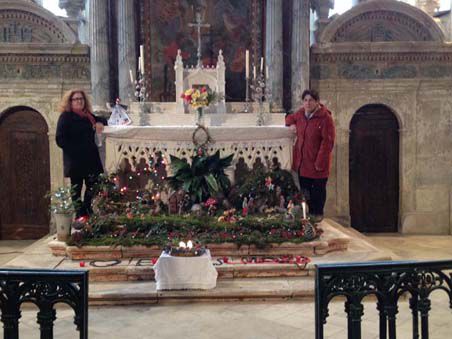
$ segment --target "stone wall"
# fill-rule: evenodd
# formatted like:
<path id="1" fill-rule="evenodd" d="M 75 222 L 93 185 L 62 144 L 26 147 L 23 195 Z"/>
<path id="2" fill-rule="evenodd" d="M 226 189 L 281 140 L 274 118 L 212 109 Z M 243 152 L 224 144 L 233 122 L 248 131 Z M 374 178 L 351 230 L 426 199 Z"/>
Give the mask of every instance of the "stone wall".
<path id="1" fill-rule="evenodd" d="M 31 108 L 39 112 L 47 123 L 49 131 L 51 186 L 55 187 L 63 183 L 62 151 L 55 144 L 55 131 L 58 118 L 57 107 L 60 99 L 65 91 L 73 87 L 82 88 L 90 92 L 90 63 L 88 46 L 75 43 L 77 39 L 73 31 L 62 21 L 37 5 L 26 1 L 5 1 L 0 4 L 1 25 L 9 30 L 8 41 L 0 42 L 0 116 L 9 109 L 18 106 L 23 106 Z M 14 43 L 7 42 L 14 39 Z"/>
<path id="2" fill-rule="evenodd" d="M 335 149 L 335 162 L 328 190 L 327 213 L 349 218 L 349 135 L 351 118 L 358 109 L 368 104 L 384 104 L 395 113 L 400 125 L 399 142 L 400 151 L 399 168 L 400 179 L 399 206 L 399 230 L 404 233 L 419 233 L 450 234 L 452 225 L 452 165 L 452 46 L 438 39 L 440 33 L 433 20 L 428 21 L 419 10 L 404 4 L 383 0 L 377 5 L 372 2 L 362 4 L 340 17 L 341 22 L 332 22 L 325 31 L 322 42 L 311 50 L 311 85 L 320 91 L 321 98 L 334 113 L 337 129 L 337 141 Z M 384 27 L 388 36 L 396 36 L 390 32 L 395 26 L 401 41 L 362 41 L 363 33 L 359 33 L 359 42 L 353 40 L 353 32 L 347 32 L 345 27 L 360 15 L 375 15 L 381 5 L 388 14 L 392 6 L 398 11 L 404 10 L 405 17 L 416 20 L 422 27 L 423 37 L 431 35 L 431 40 L 413 43 L 403 37 L 411 36 L 412 23 L 404 33 L 403 24 L 375 23 L 380 27 Z M 331 43 L 338 31 L 349 39 L 340 43 Z M 371 25 L 365 29 L 372 30 Z"/>

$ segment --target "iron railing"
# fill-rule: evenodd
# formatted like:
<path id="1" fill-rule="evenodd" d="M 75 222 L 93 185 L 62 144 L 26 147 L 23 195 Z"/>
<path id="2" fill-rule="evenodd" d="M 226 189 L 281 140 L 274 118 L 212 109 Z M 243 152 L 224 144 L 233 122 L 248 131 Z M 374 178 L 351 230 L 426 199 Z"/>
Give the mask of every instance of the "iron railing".
<path id="1" fill-rule="evenodd" d="M 24 269 L 0 269 L 0 306 L 1 316 L 0 321 L 3 322 L 4 332 L 4 339 L 19 339 L 19 320 L 21 317 L 21 305 L 26 302 L 30 302 L 36 305 L 39 310 L 37 314 L 37 322 L 40 326 L 40 339 L 52 339 L 54 323 L 56 319 L 56 311 L 54 307 L 56 303 L 64 303 L 69 305 L 75 312 L 74 322 L 80 334 L 80 339 L 88 339 L 88 271 L 84 271 Z"/>
<path id="2" fill-rule="evenodd" d="M 449 296 L 449 307 L 452 307 L 452 283 L 451 279 L 452 261 L 435 261 L 427 262 L 406 261 L 402 262 L 379 262 L 328 264 L 319 264 L 316 268 L 315 303 L 316 339 L 324 339 L 324 326 L 329 315 L 327 306 L 334 297 L 341 296 L 345 298 L 345 310 L 347 317 L 348 339 L 361 339 L 361 320 L 364 313 L 363 298 L 370 295 L 375 296 L 379 315 L 379 331 L 380 339 L 396 339 L 396 316 L 398 312 L 398 301 L 400 297 L 405 295 L 409 297 L 409 306 L 412 312 L 413 338 L 419 338 L 419 326 L 421 330 L 422 339 L 428 339 L 429 333 L 429 312 L 431 308 L 430 294 L 436 290 L 443 290 Z"/>

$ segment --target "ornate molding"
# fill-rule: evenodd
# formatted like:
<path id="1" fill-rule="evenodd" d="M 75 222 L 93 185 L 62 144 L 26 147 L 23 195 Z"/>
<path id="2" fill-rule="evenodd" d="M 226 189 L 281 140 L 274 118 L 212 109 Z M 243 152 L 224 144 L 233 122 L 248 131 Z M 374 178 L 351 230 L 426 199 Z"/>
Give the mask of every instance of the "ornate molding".
<path id="1" fill-rule="evenodd" d="M 0 43 L 71 43 L 75 42 L 75 36 L 70 30 L 68 26 L 55 17 L 49 17 L 48 13 L 37 5 L 31 4 L 27 5 L 22 3 L 11 5 L 10 2 L 0 3 L 0 29 L 2 33 L 0 36 Z"/>
<path id="2" fill-rule="evenodd" d="M 342 42 L 348 41 L 352 42 L 367 41 L 371 42 L 382 41 L 435 41 L 439 42 L 444 40 L 444 33 L 435 21 L 428 15 L 425 12 L 403 2 L 390 0 L 380 0 L 378 1 L 366 1 L 354 7 L 331 22 L 325 29 L 321 35 L 319 40 L 321 43 Z"/>
<path id="3" fill-rule="evenodd" d="M 333 37 L 332 42 L 361 41 L 368 41 L 372 42 L 385 41 L 430 41 L 434 40 L 430 31 L 423 25 L 407 15 L 390 11 L 379 11 L 366 12 L 354 17 L 348 21 L 337 30 Z"/>
<path id="4" fill-rule="evenodd" d="M 426 62 L 430 63 L 433 62 L 448 63 L 452 62 L 452 51 L 448 52 L 430 53 L 424 52 L 378 52 L 372 53 L 373 52 L 328 53 L 324 53 L 319 51 L 319 53 L 314 53 L 311 57 L 314 64 L 321 64 L 325 63 L 330 64 L 334 64 L 340 62 L 399 62 L 422 63 Z"/>

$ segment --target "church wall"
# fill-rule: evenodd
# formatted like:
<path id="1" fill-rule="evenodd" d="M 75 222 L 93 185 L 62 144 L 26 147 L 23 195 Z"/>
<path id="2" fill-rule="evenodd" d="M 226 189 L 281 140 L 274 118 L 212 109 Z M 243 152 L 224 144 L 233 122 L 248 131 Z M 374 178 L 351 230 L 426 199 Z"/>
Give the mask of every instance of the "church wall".
<path id="1" fill-rule="evenodd" d="M 322 100 L 333 112 L 337 127 L 337 141 L 335 149 L 335 162 L 328 188 L 327 214 L 349 218 L 349 135 L 351 118 L 358 109 L 367 104 L 384 104 L 393 110 L 399 120 L 400 132 L 400 185 L 399 230 L 404 233 L 423 233 L 450 234 L 452 215 L 451 211 L 452 181 L 452 141 L 450 137 L 452 116 L 452 49 L 446 47 L 434 61 L 428 54 L 419 53 L 415 56 L 399 55 L 397 62 L 388 60 L 395 56 L 379 54 L 376 58 L 369 54 L 360 54 L 338 57 L 331 54 L 323 55 L 321 51 L 314 49 L 311 85 L 319 90 Z"/>
<path id="2" fill-rule="evenodd" d="M 47 123 L 49 130 L 50 162 L 51 168 L 51 186 L 56 187 L 63 183 L 62 153 L 55 143 L 55 133 L 58 116 L 57 109 L 59 101 L 63 93 L 70 88 L 77 87 L 90 91 L 88 47 L 80 46 L 76 48 L 68 47 L 62 47 L 46 54 L 45 49 L 31 53 L 30 48 L 20 47 L 8 48 L 0 44 L 0 114 L 12 107 L 19 106 L 26 106 L 34 109 L 40 113 Z"/>

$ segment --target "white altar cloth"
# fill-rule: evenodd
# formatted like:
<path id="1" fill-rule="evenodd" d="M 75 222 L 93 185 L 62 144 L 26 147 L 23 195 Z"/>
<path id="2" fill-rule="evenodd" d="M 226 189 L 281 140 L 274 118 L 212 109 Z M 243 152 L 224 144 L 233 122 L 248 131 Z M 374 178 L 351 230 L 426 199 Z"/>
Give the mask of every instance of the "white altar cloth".
<path id="1" fill-rule="evenodd" d="M 208 249 L 204 255 L 197 257 L 174 257 L 162 252 L 154 268 L 155 273 L 156 287 L 157 290 L 190 289 L 212 289 L 216 287 L 217 272 L 211 261 L 210 251 Z"/>

